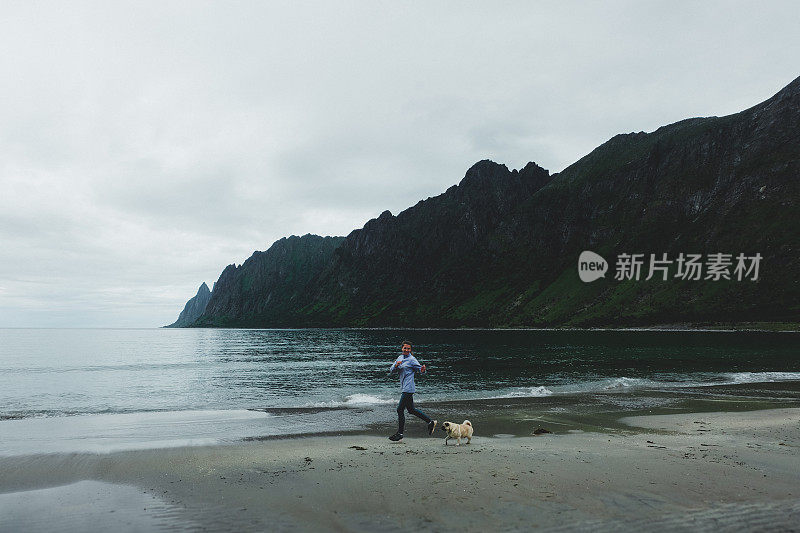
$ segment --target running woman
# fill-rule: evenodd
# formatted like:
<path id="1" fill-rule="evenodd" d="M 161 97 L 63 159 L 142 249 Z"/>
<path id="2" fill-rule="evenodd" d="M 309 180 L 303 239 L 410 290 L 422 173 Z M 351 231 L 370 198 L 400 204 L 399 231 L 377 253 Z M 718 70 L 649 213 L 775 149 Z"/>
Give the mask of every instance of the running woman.
<path id="1" fill-rule="evenodd" d="M 415 390 L 414 374 L 418 372 L 422 374 L 426 372 L 426 366 L 420 364 L 416 358 L 412 355 L 412 344 L 405 340 L 402 344 L 401 354 L 392 365 L 390 370 L 390 374 L 397 370 L 400 374 L 401 398 L 397 407 L 398 421 L 398 432 L 388 438 L 392 441 L 400 441 L 403 437 L 405 421 L 404 411 L 407 410 L 411 414 L 416 416 L 426 422 L 429 434 L 433 434 L 438 421 L 430 419 L 424 412 L 415 408 L 413 398 Z"/>

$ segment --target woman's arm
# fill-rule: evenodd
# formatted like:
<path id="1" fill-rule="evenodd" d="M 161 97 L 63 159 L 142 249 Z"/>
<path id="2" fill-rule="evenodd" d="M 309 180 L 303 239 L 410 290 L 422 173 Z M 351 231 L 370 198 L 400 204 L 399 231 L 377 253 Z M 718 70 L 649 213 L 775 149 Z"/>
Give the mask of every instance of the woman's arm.
<path id="1" fill-rule="evenodd" d="M 421 365 L 417 359 L 413 357 L 412 357 L 410 362 L 409 360 L 409 365 L 415 372 L 424 373 L 425 373 L 426 369 L 425 365 Z"/>

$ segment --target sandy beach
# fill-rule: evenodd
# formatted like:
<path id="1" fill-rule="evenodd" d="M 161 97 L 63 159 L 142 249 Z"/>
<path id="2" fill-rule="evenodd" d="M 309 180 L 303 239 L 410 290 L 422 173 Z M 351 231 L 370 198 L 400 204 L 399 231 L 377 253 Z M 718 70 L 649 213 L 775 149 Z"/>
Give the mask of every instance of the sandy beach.
<path id="1" fill-rule="evenodd" d="M 397 444 L 372 434 L 275 439 L 221 446 L 193 447 L 97 454 L 56 454 L 0 458 L 0 531 L 206 530 L 219 531 L 315 530 L 338 531 L 383 530 L 575 530 L 746 531 L 795 531 L 800 529 L 800 408 L 740 412 L 639 416 L 622 420 L 630 429 L 522 437 L 481 435 L 481 425 L 475 421 L 476 436 L 471 445 L 443 446 L 443 435 L 409 437 Z"/>

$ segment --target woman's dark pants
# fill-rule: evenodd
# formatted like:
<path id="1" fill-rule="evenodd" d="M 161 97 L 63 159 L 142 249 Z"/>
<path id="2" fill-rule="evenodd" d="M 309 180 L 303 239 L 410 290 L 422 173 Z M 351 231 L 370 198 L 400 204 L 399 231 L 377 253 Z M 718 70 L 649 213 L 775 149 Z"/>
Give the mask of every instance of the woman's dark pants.
<path id="1" fill-rule="evenodd" d="M 414 415 L 428 423 L 432 420 L 423 412 L 414 407 L 413 393 L 403 392 L 399 403 L 397 407 L 398 419 L 398 433 L 403 433 L 404 431 L 405 418 L 404 411 L 407 410 L 410 414 Z"/>

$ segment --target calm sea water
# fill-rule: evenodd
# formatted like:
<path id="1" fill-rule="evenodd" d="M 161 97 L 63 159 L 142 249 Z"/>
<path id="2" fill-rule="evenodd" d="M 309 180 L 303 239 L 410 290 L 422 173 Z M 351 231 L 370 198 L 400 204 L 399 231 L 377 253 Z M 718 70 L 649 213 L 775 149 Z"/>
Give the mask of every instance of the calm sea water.
<path id="1" fill-rule="evenodd" d="M 288 330 L 154 329 L 128 330 L 62 329 L 0 329 L 0 454 L 81 449 L 100 450 L 214 442 L 279 434 L 379 427 L 392 422 L 399 389 L 397 379 L 386 374 L 404 339 L 413 341 L 417 358 L 428 366 L 428 375 L 418 378 L 417 404 L 435 412 L 459 402 L 479 406 L 500 399 L 542 399 L 537 405 L 556 412 L 568 405 L 606 403 L 634 408 L 650 405 L 666 405 L 685 394 L 708 395 L 741 394 L 739 384 L 800 383 L 800 335 L 792 333 L 637 331 L 333 330 L 318 329 Z"/>

